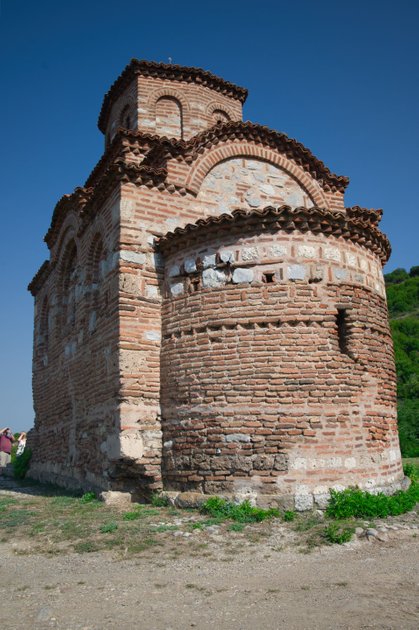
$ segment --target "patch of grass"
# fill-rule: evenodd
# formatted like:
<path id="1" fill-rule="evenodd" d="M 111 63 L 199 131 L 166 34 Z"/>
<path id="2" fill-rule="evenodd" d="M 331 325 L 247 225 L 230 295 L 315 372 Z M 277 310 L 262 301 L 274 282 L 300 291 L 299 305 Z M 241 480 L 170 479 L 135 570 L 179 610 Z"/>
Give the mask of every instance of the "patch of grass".
<path id="1" fill-rule="evenodd" d="M 236 522 L 229 525 L 228 529 L 229 531 L 240 532 L 244 530 L 245 526 L 245 524 L 241 522 Z"/>
<path id="2" fill-rule="evenodd" d="M 169 531 L 175 531 L 179 529 L 178 526 L 174 525 L 157 525 L 152 528 L 153 533 L 163 533 Z"/>
<path id="3" fill-rule="evenodd" d="M 95 552 L 99 550 L 99 546 L 93 541 L 84 541 L 74 545 L 74 550 L 78 553 L 88 553 Z"/>
<path id="4" fill-rule="evenodd" d="M 401 514 L 409 511 L 413 509 L 419 500 L 419 483 L 413 480 L 408 490 L 404 491 L 400 491 L 390 496 L 385 495 L 381 493 L 374 495 L 356 488 L 349 488 L 339 492 L 334 490 L 331 491 L 331 498 L 325 514 L 337 520 L 351 517 L 360 518 L 384 518 Z"/>
<path id="5" fill-rule="evenodd" d="M 86 492 L 79 498 L 80 503 L 91 503 L 95 501 L 97 501 L 96 494 L 93 492 Z"/>
<path id="6" fill-rule="evenodd" d="M 50 504 L 51 506 L 58 507 L 69 507 L 75 505 L 80 499 L 70 496 L 57 496 L 52 498 L 51 497 Z"/>
<path id="7" fill-rule="evenodd" d="M 10 505 L 14 505 L 17 504 L 17 500 L 11 497 L 5 497 L 1 499 L 0 500 L 0 512 L 4 512 Z"/>
<path id="8" fill-rule="evenodd" d="M 195 522 L 189 525 L 190 529 L 195 530 L 203 530 L 204 528 L 204 526 L 202 522 Z"/>
<path id="9" fill-rule="evenodd" d="M 24 509 L 14 509 L 0 514 L 0 528 L 5 528 L 18 527 L 27 524 L 31 518 L 37 514 L 37 512 L 32 511 Z"/>
<path id="10" fill-rule="evenodd" d="M 112 533 L 118 529 L 118 524 L 114 522 L 110 522 L 112 523 L 105 524 L 100 527 L 99 531 L 102 533 Z"/>
<path id="11" fill-rule="evenodd" d="M 298 532 L 305 532 L 319 525 L 322 521 L 316 516 L 311 514 L 307 516 L 301 516 L 295 523 L 295 530 Z"/>
<path id="12" fill-rule="evenodd" d="M 342 526 L 336 523 L 330 523 L 324 530 L 324 536 L 327 542 L 334 544 L 342 544 L 350 541 L 353 535 L 354 531 L 354 526 Z"/>
<path id="13" fill-rule="evenodd" d="M 157 493 L 152 495 L 151 500 L 151 504 L 155 507 L 167 507 L 169 504 L 169 500 L 167 496 L 158 494 Z"/>
<path id="14" fill-rule="evenodd" d="M 139 542 L 133 542 L 127 545 L 127 551 L 133 554 L 142 552 L 149 549 L 151 547 L 160 543 L 154 538 L 150 537 L 146 537 L 146 538 Z"/>
<path id="15" fill-rule="evenodd" d="M 283 520 L 287 522 L 295 521 L 294 520 L 296 515 L 295 511 L 287 510 L 289 511 L 285 511 L 283 515 Z"/>
<path id="16" fill-rule="evenodd" d="M 140 511 L 138 510 L 134 511 L 126 512 L 123 516 L 123 520 L 127 521 L 131 521 L 136 520 L 142 518 L 142 515 Z"/>
<path id="17" fill-rule="evenodd" d="M 201 507 L 201 512 L 222 520 L 231 520 L 248 523 L 255 522 L 260 522 L 272 518 L 280 516 L 279 510 L 275 508 L 265 509 L 257 507 L 253 507 L 248 500 L 238 504 L 231 503 L 220 497 L 210 497 Z"/>

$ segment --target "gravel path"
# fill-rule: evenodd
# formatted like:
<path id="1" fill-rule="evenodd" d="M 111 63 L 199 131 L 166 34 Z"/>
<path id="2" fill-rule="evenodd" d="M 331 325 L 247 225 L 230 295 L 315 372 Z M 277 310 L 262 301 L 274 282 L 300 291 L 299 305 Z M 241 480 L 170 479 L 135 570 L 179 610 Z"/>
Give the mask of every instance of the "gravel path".
<path id="1" fill-rule="evenodd" d="M 418 550 L 418 515 L 413 512 L 381 523 L 387 530 L 375 532 L 381 537 L 361 535 L 348 544 L 321 547 L 308 554 L 276 543 L 283 542 L 288 530 L 278 522 L 273 536 L 252 543 L 236 540 L 233 546 L 216 528 L 214 533 L 201 534 L 210 542 L 197 554 L 188 538 L 169 537 L 165 544 L 128 559 L 112 552 L 39 554 L 32 552 L 30 538 L 9 543 L 0 542 L 0 628 L 7 630 L 23 629 L 99 630 L 186 630 L 191 627 L 200 630 L 320 630 L 369 629 L 392 630 L 415 629 L 419 627 Z M 29 496 L 42 493 L 42 488 L 22 486 L 2 479 L 1 496 Z"/>
<path id="2" fill-rule="evenodd" d="M 251 552 L 246 550 L 237 557 L 203 558 L 184 557 L 168 560 L 163 557 L 118 560 L 109 553 L 59 555 L 54 557 L 36 556 L 17 556 L 11 549 L 1 545 L 0 598 L 0 627 L 10 630 L 26 627 L 35 629 L 57 628 L 65 630 L 142 629 L 146 630 L 225 629 L 285 629 L 289 630 L 374 628 L 399 630 L 417 628 L 419 624 L 418 589 L 418 547 L 416 539 L 402 531 L 397 538 L 386 543 L 353 542 L 343 547 L 323 548 L 308 555 L 287 552 L 269 553 L 263 547 Z"/>

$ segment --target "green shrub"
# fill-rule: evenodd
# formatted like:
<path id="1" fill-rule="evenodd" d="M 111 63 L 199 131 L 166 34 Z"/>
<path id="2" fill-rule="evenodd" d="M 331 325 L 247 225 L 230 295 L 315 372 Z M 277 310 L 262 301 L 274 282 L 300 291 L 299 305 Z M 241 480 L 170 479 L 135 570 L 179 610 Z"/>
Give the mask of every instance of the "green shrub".
<path id="1" fill-rule="evenodd" d="M 32 454 L 30 448 L 26 448 L 21 455 L 17 457 L 15 455 L 12 459 L 13 470 L 13 474 L 16 479 L 24 479 L 29 468 L 31 458 Z"/>
<path id="2" fill-rule="evenodd" d="M 158 494 L 157 493 L 152 495 L 151 500 L 151 504 L 155 507 L 167 507 L 169 504 L 169 500 L 167 496 Z"/>
<path id="3" fill-rule="evenodd" d="M 403 469 L 405 476 L 409 477 L 412 481 L 418 481 L 419 479 L 419 466 L 414 464 L 415 463 L 407 463 L 403 465 Z"/>
<path id="4" fill-rule="evenodd" d="M 244 523 L 254 522 L 258 522 L 275 517 L 279 517 L 279 510 L 274 508 L 266 509 L 252 506 L 248 500 L 245 501 L 240 504 L 234 504 L 220 497 L 210 497 L 201 507 L 201 512 L 222 520 L 232 520 Z"/>
<path id="5" fill-rule="evenodd" d="M 399 400 L 398 405 L 398 426 L 401 452 L 403 457 L 419 457 L 419 398 L 414 399 L 410 399 Z"/>
<path id="6" fill-rule="evenodd" d="M 123 516 L 123 520 L 127 520 L 127 521 L 139 519 L 143 517 L 143 515 L 140 510 L 138 510 L 134 511 L 126 512 Z"/>
<path id="7" fill-rule="evenodd" d="M 407 491 L 400 491 L 391 496 L 388 496 L 381 493 L 374 495 L 356 488 L 349 488 L 342 491 L 331 491 L 331 498 L 325 514 L 336 519 L 342 519 L 351 517 L 360 518 L 384 518 L 404 513 L 413 509 L 419 500 L 419 483 L 412 481 L 411 485 Z"/>
<path id="8" fill-rule="evenodd" d="M 94 492 L 90 491 L 85 493 L 81 496 L 80 501 L 82 503 L 92 503 L 90 502 L 96 501 L 96 495 Z"/>
<path id="9" fill-rule="evenodd" d="M 283 517 L 284 521 L 289 522 L 293 521 L 294 520 L 296 515 L 294 511 L 290 511 L 290 510 L 284 512 Z"/>
<path id="10" fill-rule="evenodd" d="M 333 544 L 342 544 L 350 541 L 354 532 L 354 527 L 350 526 L 341 526 L 335 523 L 330 523 L 325 529 L 323 535 L 327 541 Z"/>

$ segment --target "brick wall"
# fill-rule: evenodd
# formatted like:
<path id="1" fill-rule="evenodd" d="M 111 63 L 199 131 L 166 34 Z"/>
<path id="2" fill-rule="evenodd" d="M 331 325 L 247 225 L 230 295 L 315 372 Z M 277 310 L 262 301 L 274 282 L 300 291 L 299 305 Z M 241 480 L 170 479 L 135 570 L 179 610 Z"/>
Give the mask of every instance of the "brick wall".
<path id="1" fill-rule="evenodd" d="M 360 209 L 345 209 L 343 192 L 348 180 L 333 174 L 306 149 L 282 135 L 248 123 L 213 126 L 216 121 L 241 121 L 242 103 L 235 87 L 215 82 L 213 89 L 191 79 L 177 80 L 130 74 L 131 69 L 112 91 L 101 116 L 101 129 L 106 131 L 108 149 L 83 187 L 58 202 L 46 239 L 51 255 L 30 286 L 35 298 L 34 379 L 35 428 L 31 436 L 33 476 L 67 485 L 131 491 L 135 496 L 166 487 L 303 497 L 302 506 L 325 494 L 331 485 L 357 483 L 365 487 L 390 487 L 400 481 L 401 469 L 395 418 L 395 377 L 381 265 L 388 255 L 388 243 L 376 228 L 378 213 Z M 307 208 L 275 215 L 270 223 L 263 206 L 285 204 Z M 238 207 L 254 212 L 243 220 L 232 211 Z M 119 125 L 141 132 L 120 132 L 109 145 Z M 176 137 L 186 142 L 151 137 L 149 133 Z"/>
<path id="2" fill-rule="evenodd" d="M 119 395 L 118 334 L 118 244 L 119 220 L 117 212 L 119 201 L 117 194 L 111 196 L 83 235 L 79 234 L 79 220 L 76 213 L 70 213 L 62 225 L 60 235 L 52 249 L 49 277 L 35 299 L 34 355 L 33 362 L 33 388 L 35 415 L 35 428 L 31 435 L 30 445 L 33 451 L 31 476 L 52 482 L 78 486 L 87 484 L 91 487 L 107 487 L 112 481 L 113 470 L 108 458 L 114 459 L 119 447 L 118 399 Z"/>
<path id="3" fill-rule="evenodd" d="M 380 261 L 365 249 L 332 237 L 277 233 L 246 237 L 212 235 L 209 228 L 206 241 L 201 247 L 179 243 L 180 250 L 167 253 L 164 291 L 162 339 L 162 384 L 163 474 L 166 486 L 177 490 L 194 489 L 210 493 L 232 493 L 255 492 L 259 495 L 301 495 L 307 503 L 326 494 L 331 486 L 359 485 L 366 488 L 388 486 L 402 478 L 396 423 L 394 365 Z M 345 317 L 345 331 L 339 330 L 339 316 Z"/>

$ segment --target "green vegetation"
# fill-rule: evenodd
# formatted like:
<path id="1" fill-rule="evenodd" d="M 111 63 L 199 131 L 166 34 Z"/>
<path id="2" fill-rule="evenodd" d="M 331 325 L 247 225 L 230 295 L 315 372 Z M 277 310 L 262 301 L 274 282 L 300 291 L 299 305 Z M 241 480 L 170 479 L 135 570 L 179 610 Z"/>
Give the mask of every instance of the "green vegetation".
<path id="1" fill-rule="evenodd" d="M 381 493 L 374 495 L 356 488 L 349 488 L 339 492 L 331 490 L 331 499 L 326 511 L 327 516 L 337 519 L 343 519 L 352 517 L 359 518 L 384 518 L 391 516 L 400 515 L 413 509 L 419 500 L 419 483 L 413 480 L 408 490 L 404 491 L 400 491 L 390 496 L 385 495 Z"/>
<path id="2" fill-rule="evenodd" d="M 327 542 L 334 544 L 342 544 L 350 541 L 355 530 L 354 526 L 342 526 L 336 523 L 331 523 L 325 528 L 324 532 L 324 536 Z"/>
<path id="3" fill-rule="evenodd" d="M 209 515 L 216 519 L 237 521 L 243 523 L 261 522 L 267 519 L 280 516 L 279 510 L 274 508 L 269 509 L 265 509 L 251 506 L 250 502 L 247 500 L 239 504 L 232 503 L 220 497 L 210 497 L 201 507 L 201 512 Z"/>
<path id="4" fill-rule="evenodd" d="M 91 503 L 97 500 L 94 492 L 85 492 L 80 499 L 80 502 L 83 503 Z"/>
<path id="5" fill-rule="evenodd" d="M 399 433 L 401 449 L 403 457 L 419 457 L 419 265 L 411 268 L 409 273 L 402 268 L 385 275 L 390 321 L 394 345 L 397 376 L 398 412 Z"/>
<path id="6" fill-rule="evenodd" d="M 31 450 L 27 447 L 20 456 L 15 456 L 17 455 L 12 456 L 13 474 L 16 479 L 24 479 L 29 468 L 30 461 L 32 454 Z"/>
<path id="7" fill-rule="evenodd" d="M 167 496 L 158 494 L 153 494 L 151 498 L 151 504 L 155 507 L 165 507 L 169 505 L 169 500 Z"/>
<path id="8" fill-rule="evenodd" d="M 286 511 L 285 511 L 283 515 L 283 520 L 287 522 L 290 522 L 294 520 L 296 515 L 297 514 L 293 511 L 290 510 Z"/>

